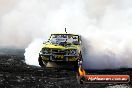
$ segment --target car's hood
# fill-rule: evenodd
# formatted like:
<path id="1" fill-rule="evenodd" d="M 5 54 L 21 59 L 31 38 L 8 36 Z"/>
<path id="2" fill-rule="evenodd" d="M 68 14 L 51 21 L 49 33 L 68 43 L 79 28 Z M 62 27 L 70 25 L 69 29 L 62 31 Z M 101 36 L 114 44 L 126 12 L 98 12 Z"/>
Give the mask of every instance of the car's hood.
<path id="1" fill-rule="evenodd" d="M 73 44 L 66 46 L 64 46 L 56 44 L 48 43 L 44 43 L 42 47 L 45 48 L 51 48 L 64 49 L 76 49 L 80 46 L 76 45 L 71 45 Z"/>

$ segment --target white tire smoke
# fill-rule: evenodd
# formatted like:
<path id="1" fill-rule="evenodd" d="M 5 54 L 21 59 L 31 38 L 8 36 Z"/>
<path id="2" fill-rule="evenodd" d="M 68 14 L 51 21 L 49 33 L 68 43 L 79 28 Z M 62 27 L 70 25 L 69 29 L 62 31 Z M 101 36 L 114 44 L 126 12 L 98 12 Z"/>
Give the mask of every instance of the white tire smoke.
<path id="1" fill-rule="evenodd" d="M 25 58 L 25 62 L 30 65 L 34 65 L 39 66 L 38 61 L 38 59 L 39 53 L 42 47 L 43 41 L 40 39 L 36 39 L 28 46 L 29 47 L 25 49 L 25 53 L 24 54 Z"/>

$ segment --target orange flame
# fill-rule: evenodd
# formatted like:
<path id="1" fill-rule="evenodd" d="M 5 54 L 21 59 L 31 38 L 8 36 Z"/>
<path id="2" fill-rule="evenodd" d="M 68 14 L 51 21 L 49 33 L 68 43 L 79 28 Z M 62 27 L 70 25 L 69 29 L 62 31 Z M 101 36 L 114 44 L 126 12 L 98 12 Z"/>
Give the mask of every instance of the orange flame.
<path id="1" fill-rule="evenodd" d="M 80 66 L 78 70 L 79 71 L 79 75 L 82 76 L 86 75 L 85 74 L 85 70 Z"/>

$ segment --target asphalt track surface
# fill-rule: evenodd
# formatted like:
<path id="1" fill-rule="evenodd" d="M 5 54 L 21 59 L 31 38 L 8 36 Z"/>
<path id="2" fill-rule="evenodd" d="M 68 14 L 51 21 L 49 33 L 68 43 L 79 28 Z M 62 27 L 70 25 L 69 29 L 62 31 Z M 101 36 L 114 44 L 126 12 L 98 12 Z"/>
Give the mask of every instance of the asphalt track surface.
<path id="1" fill-rule="evenodd" d="M 52 69 L 37 67 L 38 66 L 27 65 L 24 60 L 24 50 L 22 49 L 0 49 L 0 88 L 132 88 L 132 80 L 129 81 L 131 82 L 124 84 L 116 84 L 118 83 L 108 84 L 103 83 L 101 84 L 78 84 L 76 79 L 76 75 L 74 71 L 68 70 Z M 90 74 L 125 74 L 130 75 L 130 78 L 132 78 L 132 69 L 121 69 L 119 70 L 102 70 L 102 71 L 90 70 L 86 71 Z"/>

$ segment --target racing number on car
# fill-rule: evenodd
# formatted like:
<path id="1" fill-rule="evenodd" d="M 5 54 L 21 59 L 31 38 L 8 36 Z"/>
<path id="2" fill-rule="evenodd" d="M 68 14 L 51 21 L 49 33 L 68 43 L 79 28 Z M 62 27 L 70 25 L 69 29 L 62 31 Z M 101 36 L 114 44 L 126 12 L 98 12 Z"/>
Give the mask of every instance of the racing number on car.
<path id="1" fill-rule="evenodd" d="M 59 58 L 63 59 L 64 57 L 64 55 L 55 55 L 55 58 Z"/>

